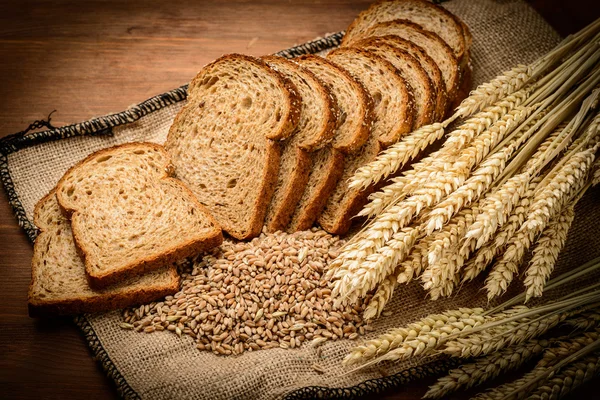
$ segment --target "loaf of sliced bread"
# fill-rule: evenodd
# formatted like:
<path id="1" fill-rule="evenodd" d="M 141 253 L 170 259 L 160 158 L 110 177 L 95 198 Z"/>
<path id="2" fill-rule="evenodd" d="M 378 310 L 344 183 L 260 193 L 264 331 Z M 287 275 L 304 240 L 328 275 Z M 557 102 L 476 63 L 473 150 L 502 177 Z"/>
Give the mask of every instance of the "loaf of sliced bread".
<path id="1" fill-rule="evenodd" d="M 219 245 L 223 239 L 219 225 L 194 196 L 179 180 L 169 177 L 172 167 L 167 153 L 162 146 L 148 143 L 131 143 L 102 150 L 91 155 L 71 168 L 57 184 L 56 195 L 60 206 L 70 218 L 74 239 L 85 261 L 85 269 L 91 284 L 96 287 L 105 287 L 129 277 L 136 276 Z"/>
<path id="2" fill-rule="evenodd" d="M 432 83 L 429 77 L 417 59 L 413 57 L 408 53 L 392 45 L 386 43 L 387 39 L 381 39 L 377 37 L 373 37 L 355 43 L 353 46 L 367 50 L 382 57 L 394 65 L 405 79 L 413 94 L 415 103 L 415 117 L 413 125 L 413 129 L 432 123 L 434 119 L 434 115 L 436 100 L 436 94 Z"/>
<path id="3" fill-rule="evenodd" d="M 435 61 L 426 53 L 424 49 L 410 41 L 394 35 L 380 36 L 360 40 L 355 44 L 358 46 L 364 41 L 368 41 L 376 39 L 379 43 L 384 43 L 395 47 L 406 52 L 419 61 L 420 65 L 428 75 L 433 86 L 436 95 L 434 119 L 439 121 L 444 115 L 446 110 L 447 96 L 444 80 L 440 69 Z"/>
<path id="4" fill-rule="evenodd" d="M 402 135 L 412 130 L 414 118 L 414 103 L 413 96 L 405 80 L 391 63 L 381 57 L 362 49 L 352 48 L 339 48 L 329 53 L 326 58 L 345 69 L 363 84 L 374 101 L 374 119 L 372 133 L 385 146 L 395 143 Z"/>
<path id="5" fill-rule="evenodd" d="M 369 135 L 372 118 L 372 100 L 361 83 L 354 78 L 345 70 L 335 65 L 326 59 L 316 55 L 308 54 L 295 59 L 299 64 L 313 72 L 329 90 L 337 102 L 338 110 L 338 125 L 331 144 L 333 148 L 347 154 L 358 151 L 365 143 Z"/>
<path id="6" fill-rule="evenodd" d="M 457 59 L 449 46 L 435 33 L 424 30 L 418 25 L 407 20 L 394 20 L 375 25 L 370 28 L 362 35 L 356 35 L 356 41 L 364 38 L 391 35 L 395 35 L 410 41 L 424 49 L 427 54 L 436 62 L 441 71 L 445 86 L 448 98 L 452 100 L 455 95 L 459 80 L 459 71 Z"/>
<path id="7" fill-rule="evenodd" d="M 283 143 L 283 149 L 275 191 L 267 210 L 265 225 L 268 232 L 273 232 L 286 229 L 301 198 L 308 182 L 311 169 L 311 152 L 328 145 L 333 138 L 337 124 L 337 115 L 336 104 L 325 85 L 309 70 L 292 61 L 276 56 L 267 56 L 262 58 L 270 67 L 279 72 L 295 84 L 302 101 L 299 123 L 289 139 Z"/>
<path id="8" fill-rule="evenodd" d="M 457 60 L 462 60 L 467 49 L 465 41 L 467 35 L 463 30 L 463 25 L 459 19 L 442 7 L 425 0 L 383 0 L 375 3 L 366 10 L 360 13 L 347 30 L 342 45 L 347 45 L 366 32 L 374 25 L 396 19 L 402 19 L 414 22 L 428 31 L 434 32 L 450 46 Z"/>
<path id="9" fill-rule="evenodd" d="M 146 303 L 179 291 L 179 279 L 175 265 L 166 266 L 135 278 L 131 278 L 105 289 L 94 289 L 89 285 L 84 263 L 79 254 L 73 238 L 70 221 L 61 212 L 54 190 L 52 192 L 37 203 L 34 213 L 34 222 L 40 231 L 34 245 L 32 265 L 32 277 L 28 297 L 29 314 L 33 317 L 39 316 L 66 315 L 97 312 L 122 308 L 133 305 Z"/>
<path id="10" fill-rule="evenodd" d="M 296 128 L 300 116 L 301 100 L 293 84 L 281 74 L 271 68 L 262 60 L 244 55 L 233 54 L 224 56 L 204 67 L 190 84 L 187 103 L 179 113 L 170 129 L 165 146 L 171 156 L 175 169 L 176 176 L 187 184 L 201 202 L 206 205 L 227 233 L 240 240 L 255 237 L 261 232 L 267 209 L 277 183 L 281 152 L 280 144 L 270 139 L 283 139 L 289 137 Z"/>

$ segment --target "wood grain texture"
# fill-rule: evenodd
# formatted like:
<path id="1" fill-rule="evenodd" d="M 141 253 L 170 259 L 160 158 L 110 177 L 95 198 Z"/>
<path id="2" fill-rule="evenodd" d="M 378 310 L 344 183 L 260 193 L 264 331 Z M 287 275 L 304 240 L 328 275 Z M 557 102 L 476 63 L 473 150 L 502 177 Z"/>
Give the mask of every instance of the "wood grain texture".
<path id="1" fill-rule="evenodd" d="M 0 137 L 22 130 L 35 120 L 44 118 L 54 109 L 52 123 L 56 126 L 78 122 L 92 117 L 122 110 L 129 106 L 188 82 L 203 65 L 225 53 L 236 52 L 257 55 L 267 54 L 345 28 L 359 12 L 367 7 L 369 1 L 315 0 L 298 2 L 273 0 L 251 1 L 156 1 L 134 2 L 109 0 L 103 1 L 48 1 L 42 0 L 1 1 L 0 8 Z M 3 398 L 88 399 L 118 397 L 115 388 L 93 359 L 81 334 L 70 319 L 34 320 L 27 316 L 27 290 L 30 278 L 31 246 L 14 219 L 5 195 L 0 194 L 0 290 L 4 303 L 0 313 L 0 386 Z M 583 0 L 570 1 L 568 6 L 555 1 L 533 2 L 562 35 L 573 32 L 600 14 L 596 4 L 586 8 Z M 425 392 L 428 381 L 410 385 L 376 397 L 390 399 L 417 399 Z M 557 18 L 567 8 L 571 19 Z"/>

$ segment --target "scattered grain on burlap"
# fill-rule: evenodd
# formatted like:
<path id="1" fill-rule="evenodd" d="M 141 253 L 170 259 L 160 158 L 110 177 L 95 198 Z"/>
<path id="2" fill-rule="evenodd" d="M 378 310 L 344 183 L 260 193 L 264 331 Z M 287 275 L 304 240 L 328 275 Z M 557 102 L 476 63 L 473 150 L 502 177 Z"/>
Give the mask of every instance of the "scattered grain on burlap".
<path id="1" fill-rule="evenodd" d="M 121 328 L 122 311 L 115 311 L 86 317 L 110 359 L 131 388 L 142 398 L 152 399 L 173 398 L 250 399 L 254 398 L 267 399 L 278 398 L 291 391 L 310 385 L 348 387 L 368 379 L 382 377 L 379 369 L 369 369 L 353 374 L 343 375 L 347 371 L 341 364 L 342 359 L 357 342 L 346 339 L 327 342 L 317 349 L 306 341 L 298 348 L 289 349 L 277 348 L 243 353 L 239 356 L 220 356 L 196 349 L 196 340 L 189 335 L 179 335 L 166 331 L 145 334 Z M 472 52 L 475 86 L 520 63 L 529 63 L 558 43 L 559 37 L 536 13 L 520 0 L 483 1 L 454 0 L 443 5 L 464 19 L 471 29 L 474 37 Z M 114 129 L 114 137 L 83 137 L 42 144 L 12 154 L 8 157 L 11 175 L 28 216 L 31 217 L 34 204 L 53 187 L 67 168 L 93 151 L 120 143 L 137 140 L 163 142 L 170 123 L 183 103 L 179 103 L 157 111 L 133 124 Z M 392 315 L 379 318 L 373 325 L 374 331 L 364 335 L 369 338 L 380 334 L 391 327 L 402 326 L 428 314 L 462 306 L 486 306 L 486 301 L 481 279 L 462 288 L 456 297 L 434 302 L 427 299 L 418 282 L 399 288 L 387 309 Z M 559 260 L 555 274 L 570 266 L 579 265 L 600 253 L 600 191 L 594 188 L 577 206 L 576 217 L 564 251 Z M 388 374 L 396 373 L 419 360 L 383 366 Z M 520 290 L 522 286 L 512 285 Z"/>

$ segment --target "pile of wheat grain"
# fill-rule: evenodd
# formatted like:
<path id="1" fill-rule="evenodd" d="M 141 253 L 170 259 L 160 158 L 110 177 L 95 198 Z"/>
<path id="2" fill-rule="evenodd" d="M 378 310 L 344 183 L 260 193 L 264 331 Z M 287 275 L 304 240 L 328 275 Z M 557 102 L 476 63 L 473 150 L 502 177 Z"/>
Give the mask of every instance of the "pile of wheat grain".
<path id="1" fill-rule="evenodd" d="M 337 306 L 333 304 L 327 282 L 322 279 L 322 273 L 330 261 L 338 255 L 337 251 L 344 241 L 319 229 L 288 234 L 279 232 L 261 236 L 248 243 L 225 241 L 221 247 L 204 256 L 182 273 L 181 290 L 173 296 L 167 296 L 164 301 L 151 303 L 137 308 L 124 310 L 122 327 L 148 333 L 167 330 L 179 335 L 188 335 L 194 339 L 198 349 L 226 355 L 276 347 L 287 348 L 299 347 L 306 340 L 316 345 L 325 341 L 341 338 L 355 339 L 369 329 L 361 319 L 362 307 L 359 303 L 351 307 Z"/>
<path id="2" fill-rule="evenodd" d="M 345 245 L 327 273 L 327 277 L 335 281 L 332 294 L 339 303 L 354 304 L 373 294 L 365 309 L 364 318 L 368 320 L 380 315 L 399 284 L 419 278 L 431 299 L 449 296 L 462 284 L 486 272 L 485 288 L 490 299 L 503 294 L 521 269 L 526 254 L 533 249 L 533 257 L 524 270 L 527 299 L 540 296 L 553 268 L 574 216 L 574 206 L 600 174 L 596 157 L 600 139 L 600 114 L 598 110 L 600 75 L 600 21 L 564 41 L 550 53 L 528 66 L 519 66 L 474 90 L 447 121 L 424 127 L 406 136 L 379 156 L 377 160 L 358 170 L 351 185 L 363 189 L 389 178 L 383 189 L 370 196 L 370 202 L 360 214 L 369 218 L 368 225 Z M 423 157 L 430 144 L 444 138 L 440 148 Z M 407 169 L 407 165 L 417 157 L 422 157 Z M 447 129 L 453 122 L 456 128 Z"/>

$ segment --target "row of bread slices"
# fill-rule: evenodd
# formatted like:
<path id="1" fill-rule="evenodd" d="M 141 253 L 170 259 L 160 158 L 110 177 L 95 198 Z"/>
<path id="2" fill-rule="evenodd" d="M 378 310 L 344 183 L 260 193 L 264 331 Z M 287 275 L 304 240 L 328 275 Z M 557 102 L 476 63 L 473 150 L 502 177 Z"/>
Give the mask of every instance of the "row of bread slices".
<path id="1" fill-rule="evenodd" d="M 399 140 L 401 136 L 421 126 L 441 120 L 460 96 L 459 85 L 468 87 L 470 34 L 463 23 L 443 8 L 423 0 L 395 0 L 376 3 L 358 17 L 349 28 L 340 47 L 324 57 L 305 55 L 291 60 L 276 56 L 257 58 L 235 54 L 227 55 L 204 67 L 190 85 L 187 104 L 174 121 L 165 145 L 173 160 L 177 176 L 185 182 L 231 236 L 241 240 L 259 235 L 264 224 L 268 232 L 306 230 L 316 222 L 329 233 L 342 234 L 349 230 L 351 218 L 365 202 L 368 192 L 349 188 L 348 181 L 357 168 L 373 160 L 380 151 Z"/>
<path id="2" fill-rule="evenodd" d="M 219 245 L 223 239 L 221 228 L 240 240 L 257 235 L 266 220 L 267 230 L 309 228 L 317 218 L 324 229 L 341 234 L 349 228 L 351 216 L 366 198 L 366 193 L 348 189 L 347 181 L 356 168 L 373 159 L 380 150 L 414 128 L 441 118 L 455 99 L 461 58 L 435 34 L 409 21 L 378 22 L 377 18 L 412 17 L 424 27 L 435 29 L 416 17 L 426 11 L 451 18 L 457 28 L 463 26 L 441 9 L 421 0 L 381 2 L 362 14 L 348 31 L 342 47 L 324 58 L 308 55 L 291 61 L 273 56 L 258 58 L 229 54 L 204 68 L 190 85 L 188 101 L 173 123 L 165 147 L 146 143 L 128 144 L 96 152 L 66 172 L 55 189 L 35 206 L 34 221 L 41 231 L 34 245 L 29 303 L 30 315 L 70 314 L 120 308 L 149 301 L 178 291 L 179 279 L 174 262 Z M 409 16 L 400 12 L 405 5 L 413 7 Z M 446 49 L 438 61 L 437 47 Z M 374 25 L 366 30 L 360 23 Z M 179 180 L 171 177 L 174 169 Z"/>

